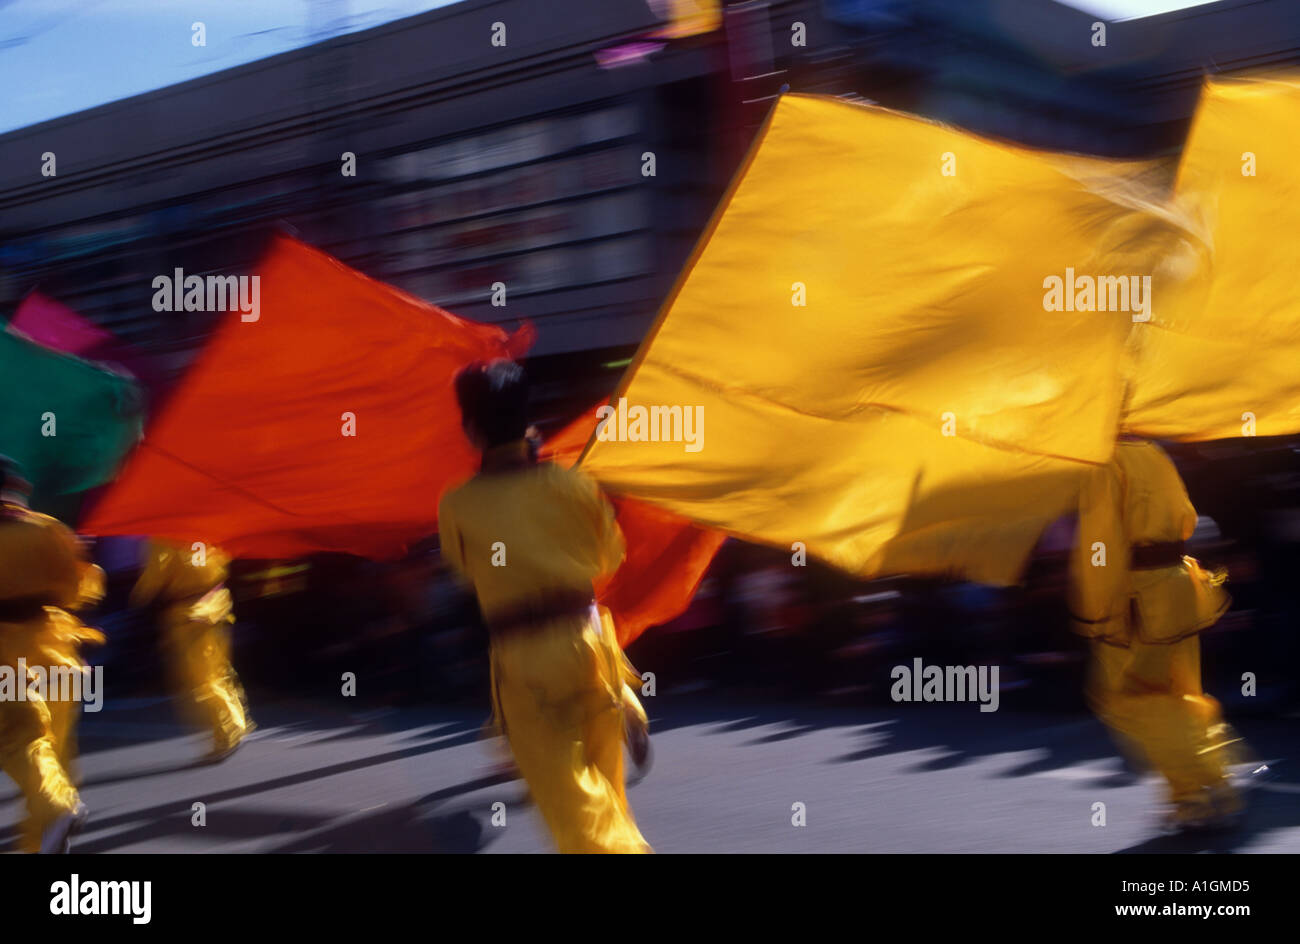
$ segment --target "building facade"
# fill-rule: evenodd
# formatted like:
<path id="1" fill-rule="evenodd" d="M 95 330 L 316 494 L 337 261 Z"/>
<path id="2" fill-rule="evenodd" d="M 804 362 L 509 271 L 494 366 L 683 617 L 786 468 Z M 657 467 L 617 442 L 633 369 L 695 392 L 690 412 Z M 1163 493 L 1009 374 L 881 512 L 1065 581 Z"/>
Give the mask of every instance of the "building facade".
<path id="1" fill-rule="evenodd" d="M 210 314 L 152 311 L 152 279 L 160 273 L 231 274 L 252 271 L 270 233 L 284 227 L 356 268 L 472 319 L 513 325 L 526 318 L 538 326 L 537 364 L 581 399 L 607 392 L 621 364 L 644 334 L 774 98 L 783 88 L 875 101 L 1030 145 L 1120 156 L 1177 150 L 1205 72 L 1287 66 L 1300 51 L 1300 9 L 1284 0 L 1228 0 L 1170 15 L 1108 25 L 1104 46 L 1096 43 L 1096 18 L 1084 10 L 1042 0 L 764 0 L 727 4 L 718 28 L 676 40 L 657 36 L 663 11 L 642 0 L 466 0 L 455 5 L 0 136 L 0 318 L 37 286 L 179 371 L 211 328 Z M 57 175 L 40 174 L 47 153 L 57 157 Z"/>

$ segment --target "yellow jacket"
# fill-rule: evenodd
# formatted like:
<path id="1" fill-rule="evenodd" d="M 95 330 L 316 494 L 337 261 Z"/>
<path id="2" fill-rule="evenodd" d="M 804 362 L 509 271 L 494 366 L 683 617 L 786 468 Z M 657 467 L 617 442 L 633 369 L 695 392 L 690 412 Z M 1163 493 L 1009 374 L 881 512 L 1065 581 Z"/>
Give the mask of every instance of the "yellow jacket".
<path id="1" fill-rule="evenodd" d="M 165 619 L 188 619 L 216 623 L 231 618 L 233 607 L 231 597 L 224 584 L 228 571 L 229 558 L 216 547 L 206 548 L 201 563 L 196 563 L 190 550 L 162 541 L 150 540 L 147 549 L 147 562 L 130 595 L 131 605 L 139 607 L 155 601 L 162 607 Z"/>
<path id="2" fill-rule="evenodd" d="M 612 508 L 592 480 L 583 473 L 550 463 L 530 464 L 525 458 L 527 445 L 523 441 L 491 450 L 484 457 L 484 472 L 443 496 L 438 510 L 442 555 L 449 565 L 474 586 L 485 619 L 533 602 L 545 594 L 570 591 L 591 595 L 594 580 L 617 569 L 626 548 Z"/>
<path id="3" fill-rule="evenodd" d="M 41 659 L 46 665 L 76 664 L 75 647 L 82 642 L 104 642 L 103 634 L 86 626 L 68 612 L 93 604 L 104 596 L 104 571 L 88 561 L 83 548 L 73 532 L 56 519 L 13 504 L 0 504 L 0 663 L 14 664 L 20 656 L 31 662 Z M 28 608 L 31 615 L 12 615 Z"/>
<path id="4" fill-rule="evenodd" d="M 1181 542 L 1193 535 L 1197 517 L 1178 472 L 1164 451 L 1151 442 L 1120 441 L 1110 462 L 1096 469 L 1084 483 L 1079 502 L 1077 541 L 1071 562 L 1070 606 L 1076 632 L 1123 645 L 1136 638 L 1147 643 L 1173 642 L 1214 624 L 1231 602 L 1220 586 L 1224 577 L 1207 573 L 1192 557 L 1183 556 L 1179 564 L 1140 570 L 1130 566 L 1133 547 Z"/>

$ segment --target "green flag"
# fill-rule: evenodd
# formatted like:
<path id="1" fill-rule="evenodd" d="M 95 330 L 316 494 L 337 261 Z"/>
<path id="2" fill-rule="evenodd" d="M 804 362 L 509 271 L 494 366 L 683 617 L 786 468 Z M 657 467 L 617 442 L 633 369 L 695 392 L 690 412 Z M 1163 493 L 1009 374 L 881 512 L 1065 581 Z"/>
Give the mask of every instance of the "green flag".
<path id="1" fill-rule="evenodd" d="M 0 330 L 0 452 L 18 462 L 25 477 L 33 483 L 32 508 L 67 520 L 75 518 L 80 494 L 111 479 L 124 456 L 139 438 L 142 426 L 143 396 L 133 379 L 83 360 L 44 347 L 19 334 Z"/>

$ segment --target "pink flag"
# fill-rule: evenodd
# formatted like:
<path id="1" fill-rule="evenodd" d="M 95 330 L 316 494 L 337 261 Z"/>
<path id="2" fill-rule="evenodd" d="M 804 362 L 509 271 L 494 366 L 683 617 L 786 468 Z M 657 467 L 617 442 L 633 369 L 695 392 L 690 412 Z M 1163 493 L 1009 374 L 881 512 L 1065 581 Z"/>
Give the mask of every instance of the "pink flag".
<path id="1" fill-rule="evenodd" d="M 113 340 L 112 335 L 96 326 L 68 307 L 38 292 L 32 292 L 22 301 L 10 322 L 11 326 L 46 347 L 80 356 L 92 355 L 95 349 L 106 345 Z"/>

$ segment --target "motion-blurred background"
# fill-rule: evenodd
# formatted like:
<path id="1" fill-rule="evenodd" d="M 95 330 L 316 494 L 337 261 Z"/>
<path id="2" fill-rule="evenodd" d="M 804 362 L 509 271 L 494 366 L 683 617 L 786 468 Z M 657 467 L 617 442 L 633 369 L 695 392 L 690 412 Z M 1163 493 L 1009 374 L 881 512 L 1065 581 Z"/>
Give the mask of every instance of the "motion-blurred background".
<path id="1" fill-rule="evenodd" d="M 1204 75 L 1266 71 L 1300 64 L 1300 7 L 1288 0 L 1222 0 L 1206 3 L 1105 0 L 465 0 L 455 3 L 229 3 L 180 11 L 152 3 L 0 1 L 0 320 L 33 290 L 61 302 L 130 347 L 160 401 L 206 340 L 214 314 L 152 310 L 153 275 L 251 272 L 273 232 L 286 229 L 359 270 L 476 321 L 536 324 L 539 339 L 529 358 L 541 431 L 554 433 L 612 391 L 768 109 L 782 89 L 871 101 L 1030 146 L 1116 157 L 1177 157 Z M 889 666 L 920 656 L 928 662 L 1001 664 L 1004 703 L 1081 707 L 1082 643 L 1069 634 L 1064 601 L 1068 525 L 1046 535 L 1022 587 L 1002 590 L 933 581 L 856 581 L 813 565 L 808 579 L 793 581 L 787 553 L 728 542 L 684 615 L 633 644 L 631 658 L 681 691 L 704 687 L 850 703 L 888 700 Z M 239 561 L 232 579 L 238 622 L 235 662 L 254 696 L 314 691 L 317 679 L 362 669 L 388 680 L 367 693 L 391 702 L 486 701 L 486 645 L 473 599 L 450 583 L 431 547 L 393 565 L 325 554 L 298 561 Z M 1292 587 L 1300 555 L 1300 456 L 1295 443 L 1260 439 L 1171 449 L 1202 517 L 1192 552 L 1230 572 L 1235 609 L 1205 637 L 1207 684 L 1232 706 L 1242 672 L 1295 664 L 1297 603 Z M 115 691 L 153 692 L 162 682 L 148 619 L 125 608 L 137 549 L 107 540 L 96 551 L 114 579 L 98 619 L 107 631 Z M 1295 702 L 1296 688 L 1274 678 L 1247 706 L 1272 712 Z M 291 648 L 309 660 L 293 677 L 278 670 L 277 655 Z M 509 56 L 485 40 L 496 21 L 508 24 Z M 358 174 L 341 186 L 339 154 L 356 153 Z M 58 155 L 57 177 L 34 175 L 45 151 Z M 509 283 L 509 305 L 492 306 L 491 283 Z M 192 45 L 192 21 L 206 20 L 206 46 Z M 642 176 L 646 153 L 654 154 L 654 177 Z"/>

